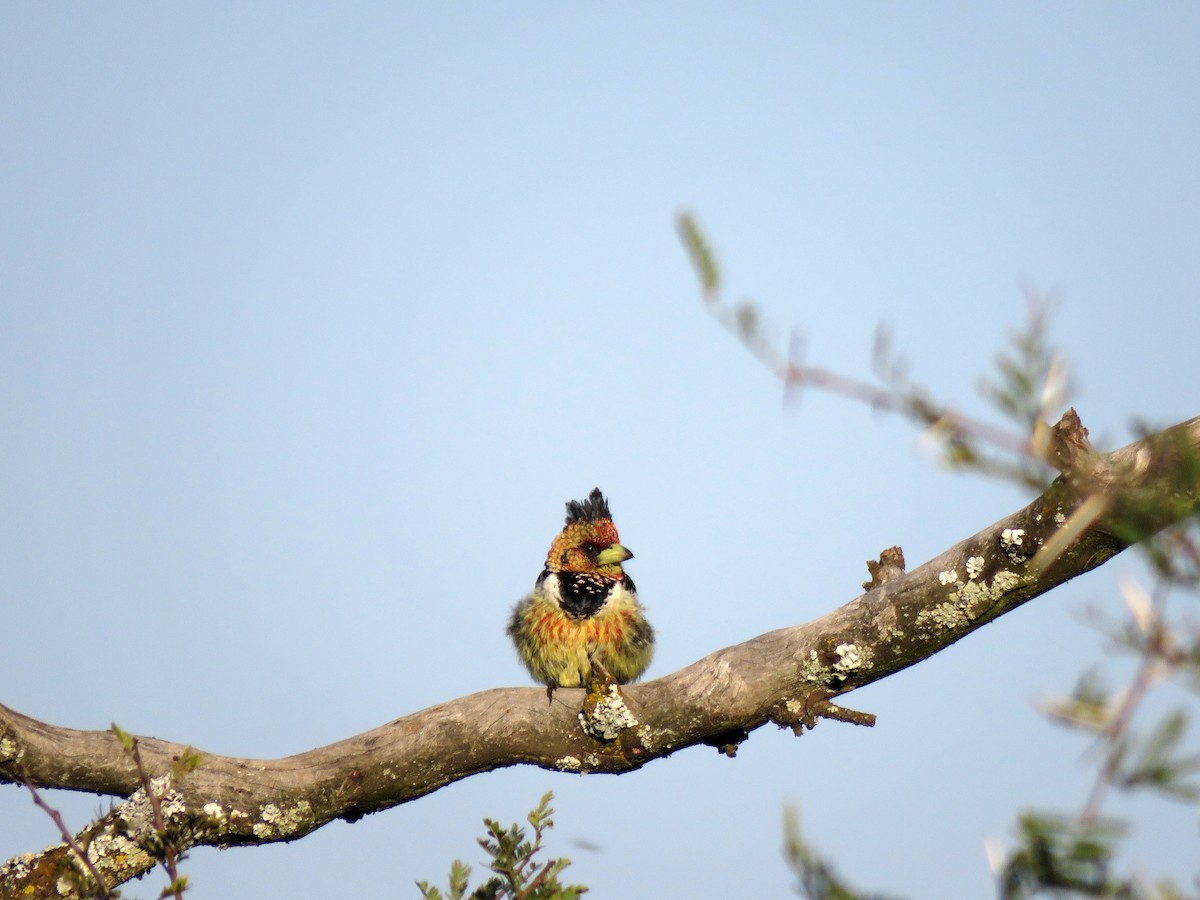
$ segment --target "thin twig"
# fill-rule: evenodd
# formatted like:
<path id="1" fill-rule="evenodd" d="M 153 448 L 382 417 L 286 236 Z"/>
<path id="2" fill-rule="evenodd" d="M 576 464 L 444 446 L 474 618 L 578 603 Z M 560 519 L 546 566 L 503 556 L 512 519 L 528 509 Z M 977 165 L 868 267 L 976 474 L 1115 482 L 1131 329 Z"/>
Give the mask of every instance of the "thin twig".
<path id="1" fill-rule="evenodd" d="M 701 278 L 702 297 L 709 312 L 783 383 L 788 397 L 803 387 L 812 387 L 868 405 L 873 409 L 904 415 L 935 431 L 948 432 L 951 439 L 974 438 L 995 448 L 1044 464 L 1048 462 L 1038 453 L 1034 440 L 932 402 L 916 394 L 907 394 L 896 384 L 883 387 L 824 368 L 804 364 L 800 359 L 803 342 L 795 332 L 789 344 L 789 357 L 785 359 L 761 331 L 756 307 L 748 300 L 729 306 L 722 296 L 719 270 L 708 246 L 692 218 L 684 213 L 678 221 L 686 247 Z M 893 381 L 901 377 L 898 372 L 888 373 Z"/>
<path id="2" fill-rule="evenodd" d="M 1137 670 L 1132 681 L 1108 727 L 1104 731 L 1104 737 L 1109 749 L 1079 817 L 1079 824 L 1085 827 L 1095 824 L 1108 791 L 1114 780 L 1120 764 L 1121 752 L 1121 743 L 1139 706 L 1154 680 L 1154 670 L 1161 657 L 1164 644 L 1164 629 L 1162 615 L 1163 591 L 1160 585 L 1151 608 L 1152 615 L 1146 626 L 1147 641 Z"/>
<path id="3" fill-rule="evenodd" d="M 168 888 L 177 900 L 183 900 L 183 889 L 179 887 L 178 856 L 173 842 L 169 836 L 162 812 L 162 798 L 154 791 L 152 783 L 141 759 L 137 738 L 133 737 L 130 752 L 137 769 L 141 783 L 151 806 L 154 827 L 163 847 L 163 864 L 170 880 Z M 167 896 L 165 889 L 161 896 Z"/>
<path id="4" fill-rule="evenodd" d="M 48 804 L 34 785 L 18 771 L 19 780 L 29 791 L 36 806 L 44 811 L 57 826 L 64 841 L 85 867 L 96 883 L 102 897 L 111 897 L 111 891 L 102 875 L 89 858 L 87 854 L 76 841 L 58 810 Z"/>

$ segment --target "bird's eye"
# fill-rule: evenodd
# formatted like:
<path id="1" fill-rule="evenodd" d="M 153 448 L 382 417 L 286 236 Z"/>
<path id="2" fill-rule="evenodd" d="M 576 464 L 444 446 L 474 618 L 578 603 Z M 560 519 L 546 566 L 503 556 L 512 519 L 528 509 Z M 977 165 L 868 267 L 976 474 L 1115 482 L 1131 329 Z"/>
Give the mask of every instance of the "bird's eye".
<path id="1" fill-rule="evenodd" d="M 589 541 L 582 544 L 582 550 L 589 555 L 594 556 L 598 554 L 601 548 L 596 542 Z"/>

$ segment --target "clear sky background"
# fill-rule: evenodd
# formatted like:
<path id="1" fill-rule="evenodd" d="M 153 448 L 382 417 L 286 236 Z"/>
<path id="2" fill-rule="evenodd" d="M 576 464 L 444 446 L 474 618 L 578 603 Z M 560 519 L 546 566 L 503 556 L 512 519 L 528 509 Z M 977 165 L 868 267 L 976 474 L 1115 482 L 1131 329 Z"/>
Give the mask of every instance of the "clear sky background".
<path id="1" fill-rule="evenodd" d="M 660 642 L 648 677 L 663 676 L 727 644 L 819 616 L 859 594 L 865 560 L 898 543 L 913 566 L 1024 504 L 1016 489 L 941 471 L 908 425 L 814 393 L 785 409 L 778 383 L 704 312 L 671 218 L 690 207 L 709 230 L 735 296 L 753 296 L 779 336 L 803 328 L 812 361 L 865 377 L 875 326 L 889 323 L 917 378 L 969 412 L 984 412 L 975 387 L 1009 332 L 1023 324 L 1026 287 L 1058 294 L 1054 334 L 1071 359 L 1081 417 L 1100 446 L 1125 444 L 1134 417 L 1166 425 L 1200 413 L 1200 7 L 1190 2 L 1011 4 L 140 4 L 7 4 L 0 29 L 0 576 L 4 704 L 56 724 L 150 734 L 224 754 L 275 758 L 325 744 L 468 692 L 529 682 L 503 632 L 510 605 L 532 586 L 568 501 L 599 485 L 608 495 Z M 804 738 L 762 728 L 732 760 L 698 747 L 619 779 L 516 768 L 467 779 L 419 801 L 285 845 L 190 854 L 191 898 L 415 896 L 414 879 L 442 879 L 455 856 L 477 864 L 481 817 L 517 820 L 550 788 L 559 814 L 550 846 L 599 897 L 784 896 L 792 882 L 780 855 L 782 808 L 797 803 L 809 837 L 862 886 L 931 899 L 992 895 L 984 839 L 1009 839 L 1017 812 L 1032 805 L 1078 810 L 1092 781 L 1082 741 L 1046 725 L 1031 705 L 1109 652 L 1080 614 L 1092 604 L 1119 614 L 1115 574 L 1140 570 L 1130 554 L 984 629 L 933 659 L 846 699 L 880 717 L 873 731 L 827 721 Z M 1110 806 L 1143 817 L 1124 864 L 1188 881 L 1199 853 L 1195 812 L 1159 800 Z M 57 832 L 21 790 L 0 790 L 0 857 L 42 848 Z M 92 816 L 97 797 L 52 794 L 75 826 Z M 155 897 L 166 879 L 158 873 L 128 893 Z"/>

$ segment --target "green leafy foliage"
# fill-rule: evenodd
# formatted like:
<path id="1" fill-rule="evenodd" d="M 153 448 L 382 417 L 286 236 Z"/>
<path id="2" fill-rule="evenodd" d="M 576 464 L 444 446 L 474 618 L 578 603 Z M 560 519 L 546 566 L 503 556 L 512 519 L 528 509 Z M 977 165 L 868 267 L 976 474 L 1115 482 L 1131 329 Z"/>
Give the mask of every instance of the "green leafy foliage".
<path id="1" fill-rule="evenodd" d="M 1128 470 L 1129 487 L 1144 488 L 1147 465 L 1172 473 L 1168 486 L 1123 497 L 1117 508 L 1104 480 L 1092 478 L 1087 432 L 1071 410 L 1052 427 L 1072 391 L 1063 357 L 1050 342 L 1047 319 L 1051 303 L 1031 295 L 1026 327 L 1012 334 L 980 390 L 1003 424 L 967 417 L 911 378 L 907 360 L 894 352 L 887 329 L 878 329 L 872 361 L 877 384 L 806 363 L 796 351 L 804 345 L 795 332 L 786 356 L 773 345 L 754 303 L 728 304 L 722 298 L 723 285 L 710 244 L 690 213 L 678 216 L 678 230 L 699 279 L 708 311 L 782 381 L 790 395 L 812 387 L 906 417 L 935 442 L 944 464 L 1042 492 L 1057 472 L 1084 489 L 1082 502 L 1029 564 L 1032 572 L 1064 552 L 1082 530 L 1103 516 L 1105 528 L 1124 545 L 1138 545 L 1155 572 L 1156 589 L 1124 592 L 1130 620 L 1114 637 L 1119 647 L 1132 653 L 1139 663 L 1128 685 L 1110 692 L 1096 671 L 1082 676 L 1072 697 L 1044 704 L 1044 710 L 1055 722 L 1087 733 L 1098 745 L 1096 782 L 1076 816 L 1025 815 L 1018 820 L 1019 846 L 996 862 L 1002 897 L 1067 896 L 1181 898 L 1172 884 L 1118 879 L 1110 870 L 1125 825 L 1100 820 L 1101 809 L 1110 790 L 1150 790 L 1179 802 L 1200 803 L 1200 755 L 1184 747 L 1188 716 L 1181 710 L 1161 715 L 1146 728 L 1143 700 L 1157 685 L 1171 679 L 1200 694 L 1200 629 L 1192 619 L 1168 620 L 1163 612 L 1168 591 L 1181 590 L 1200 596 L 1200 454 L 1187 424 L 1160 432 L 1148 425 L 1134 428 L 1144 445 Z M 793 815 L 788 817 L 785 853 L 805 897 L 850 900 L 864 896 L 851 887 L 802 838 Z M 1164 517 L 1180 523 L 1160 532 Z"/>
<path id="2" fill-rule="evenodd" d="M 1187 726 L 1187 715 L 1181 710 L 1175 710 L 1160 721 L 1154 731 L 1129 754 L 1125 754 L 1126 764 L 1118 767 L 1114 781 L 1117 785 L 1128 789 L 1149 788 L 1180 801 L 1193 802 L 1200 800 L 1200 786 L 1190 777 L 1200 770 L 1200 754 L 1184 754 L 1180 748 Z"/>
<path id="3" fill-rule="evenodd" d="M 1116 841 L 1126 833 L 1121 823 L 1109 822 L 1083 825 L 1055 815 L 1024 814 L 1019 821 L 1019 846 L 1008 858 L 999 878 L 1000 896 L 1006 900 L 1020 900 L 1037 897 L 1099 897 L 1134 898 L 1142 896 L 1130 881 L 1113 878 L 1110 871 Z"/>
<path id="4" fill-rule="evenodd" d="M 1000 412 L 1030 433 L 1047 419 L 1056 417 L 1065 405 L 1069 389 L 1065 366 L 1059 353 L 1048 341 L 1048 311 L 1051 305 L 1043 298 L 1030 298 L 1029 317 L 1025 329 L 1010 334 L 1008 347 L 996 354 L 996 375 L 981 382 L 980 391 Z"/>
<path id="5" fill-rule="evenodd" d="M 797 879 L 796 892 L 809 900 L 888 900 L 884 895 L 861 893 L 839 878 L 830 862 L 819 854 L 804 838 L 800 828 L 799 817 L 795 809 L 788 808 L 785 812 L 784 820 L 785 842 L 785 858 Z"/>
<path id="6" fill-rule="evenodd" d="M 530 839 L 524 826 L 514 824 L 506 828 L 493 819 L 484 819 L 486 834 L 478 842 L 490 859 L 488 868 L 495 874 L 472 891 L 469 886 L 471 867 L 457 859 L 451 864 L 446 893 L 424 881 L 416 882 L 424 900 L 534 900 L 575 900 L 588 890 L 584 885 L 562 885 L 558 877 L 571 862 L 564 856 L 543 862 L 536 858 L 543 852 L 545 833 L 553 827 L 553 810 L 549 805 L 553 795 L 548 791 L 526 819 L 534 834 Z"/>
<path id="7" fill-rule="evenodd" d="M 1087 822 L 1058 815 L 1026 813 L 1019 818 L 1018 846 L 1008 857 L 998 876 L 999 896 L 1004 900 L 1032 900 L 1036 898 L 1127 898 L 1131 900 L 1181 900 L 1186 896 L 1168 881 L 1155 882 L 1145 877 L 1122 876 L 1113 870 L 1119 843 L 1129 829 L 1125 822 L 1114 820 Z"/>
<path id="8" fill-rule="evenodd" d="M 200 753 L 193 748 L 189 746 L 184 751 L 174 762 L 172 766 L 172 780 L 177 781 L 186 775 L 196 770 L 202 764 L 202 757 Z"/>
<path id="9" fill-rule="evenodd" d="M 1041 702 L 1042 711 L 1058 724 L 1096 734 L 1108 728 L 1112 719 L 1111 696 L 1099 672 L 1091 668 L 1081 675 L 1071 696 Z"/>

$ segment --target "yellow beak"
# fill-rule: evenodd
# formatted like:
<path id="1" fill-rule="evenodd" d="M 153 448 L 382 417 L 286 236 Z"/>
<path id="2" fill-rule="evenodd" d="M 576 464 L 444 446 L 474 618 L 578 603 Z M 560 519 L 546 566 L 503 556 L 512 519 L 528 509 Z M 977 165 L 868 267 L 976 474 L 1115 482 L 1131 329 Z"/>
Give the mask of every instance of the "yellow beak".
<path id="1" fill-rule="evenodd" d="M 613 544 L 603 550 L 597 555 L 596 560 L 597 564 L 604 565 L 619 564 L 624 561 L 633 558 L 634 554 L 627 548 L 620 544 Z"/>

